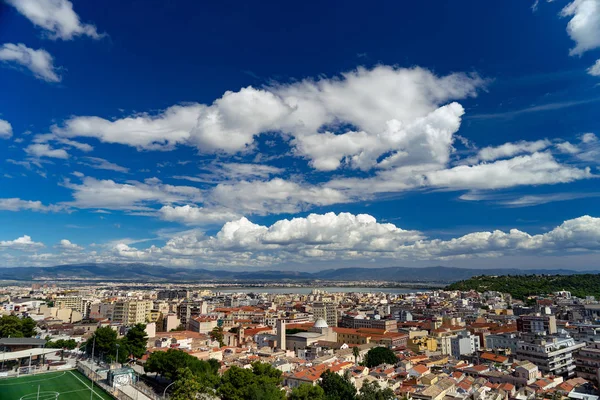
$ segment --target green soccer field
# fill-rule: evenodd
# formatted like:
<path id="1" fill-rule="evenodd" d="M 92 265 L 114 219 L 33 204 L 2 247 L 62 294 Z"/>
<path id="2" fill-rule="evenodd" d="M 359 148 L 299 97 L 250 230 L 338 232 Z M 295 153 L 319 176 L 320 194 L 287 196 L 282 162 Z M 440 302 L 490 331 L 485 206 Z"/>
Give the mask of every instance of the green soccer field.
<path id="1" fill-rule="evenodd" d="M 0 379 L 0 400 L 52 400 L 56 399 L 65 400 L 71 400 L 90 399 L 91 393 L 91 381 L 83 375 L 77 371 L 73 370 L 39 374 L 31 376 L 25 376 L 17 378 Z M 110 400 L 112 397 L 96 386 L 94 386 L 93 400 Z M 38 395 L 38 385 L 39 387 L 39 398 Z"/>

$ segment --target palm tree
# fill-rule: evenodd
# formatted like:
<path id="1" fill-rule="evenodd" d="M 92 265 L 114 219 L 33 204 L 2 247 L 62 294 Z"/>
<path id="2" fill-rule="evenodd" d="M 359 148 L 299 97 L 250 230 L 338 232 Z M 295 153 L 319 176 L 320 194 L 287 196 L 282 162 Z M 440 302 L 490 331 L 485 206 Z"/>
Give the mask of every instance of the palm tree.
<path id="1" fill-rule="evenodd" d="M 360 355 L 360 351 L 358 347 L 354 346 L 352 350 L 352 353 L 355 359 L 355 362 L 357 365 L 358 361 L 358 356 Z"/>

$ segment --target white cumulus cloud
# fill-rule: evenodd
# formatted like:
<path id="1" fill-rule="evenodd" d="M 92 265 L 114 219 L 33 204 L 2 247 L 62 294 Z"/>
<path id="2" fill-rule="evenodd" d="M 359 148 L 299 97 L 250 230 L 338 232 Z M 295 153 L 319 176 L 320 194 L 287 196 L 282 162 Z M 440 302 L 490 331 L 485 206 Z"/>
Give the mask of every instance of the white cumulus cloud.
<path id="1" fill-rule="evenodd" d="M 37 201 L 23 200 L 19 198 L 0 198 L 0 210 L 11 211 L 15 212 L 25 210 L 43 212 L 53 212 L 60 211 L 63 207 L 55 205 L 45 206 L 41 201 Z"/>
<path id="2" fill-rule="evenodd" d="M 587 70 L 588 74 L 592 75 L 593 76 L 600 76 L 600 59 L 598 59 L 593 66 L 592 66 Z"/>
<path id="3" fill-rule="evenodd" d="M 220 223 L 234 219 L 239 217 L 239 215 L 232 211 L 224 209 L 212 209 L 190 205 L 178 206 L 165 205 L 158 212 L 161 219 L 168 221 L 179 222 L 188 225 L 200 225 Z"/>
<path id="4" fill-rule="evenodd" d="M 48 82 L 60 82 L 63 78 L 58 74 L 58 70 L 54 65 L 53 57 L 46 51 L 42 49 L 36 50 L 28 47 L 21 43 L 19 44 L 6 43 L 0 47 L 0 61 L 8 65 L 22 67 L 31 71 L 36 78 L 44 80 Z"/>
<path id="5" fill-rule="evenodd" d="M 444 170 L 437 171 L 426 174 L 428 184 L 436 187 L 460 189 L 496 189 L 524 185 L 532 185 L 566 183 L 581 179 L 590 178 L 592 175 L 589 168 L 581 169 L 560 164 L 548 153 L 536 153 L 529 155 L 519 156 L 511 159 L 469 166 L 463 165 Z"/>
<path id="6" fill-rule="evenodd" d="M 43 243 L 33 241 L 30 236 L 25 235 L 14 240 L 4 241 L 0 241 L 0 250 L 5 249 L 17 250 L 26 251 L 34 251 L 40 248 L 44 247 Z"/>
<path id="7" fill-rule="evenodd" d="M 372 69 L 361 68 L 345 73 L 339 78 L 309 79 L 294 83 L 273 85 L 260 89 L 247 87 L 235 92 L 229 91 L 210 105 L 198 104 L 171 107 L 157 115 L 143 114 L 115 120 L 91 116 L 74 117 L 52 128 L 53 132 L 64 137 L 95 137 L 104 142 L 124 144 L 147 150 L 169 150 L 180 144 L 193 145 L 202 153 L 235 153 L 251 150 L 256 136 L 268 132 L 275 132 L 292 139 L 291 143 L 297 155 L 307 158 L 315 169 L 330 170 L 337 169 L 343 160 L 352 168 L 370 169 L 380 155 L 390 152 L 394 163 L 425 163 L 433 159 L 437 162 L 446 162 L 455 131 L 457 132 L 464 109 L 452 100 L 474 96 L 486 82 L 477 76 L 458 73 L 440 77 L 422 68 L 411 69 L 378 66 Z M 329 152 L 323 152 L 324 147 L 329 148 Z"/>
<path id="8" fill-rule="evenodd" d="M 212 204 L 219 205 L 233 210 L 237 210 L 252 214 L 292 213 L 318 206 L 323 206 L 347 202 L 350 200 L 342 193 L 334 189 L 294 182 L 277 177 L 267 181 L 243 181 L 232 183 L 222 183 L 216 186 L 209 194 L 207 200 Z"/>
<path id="9" fill-rule="evenodd" d="M 391 259 L 415 261 L 427 261 L 501 256 L 564 254 L 568 252 L 600 252 L 600 218 L 585 216 L 566 221 L 557 227 L 545 233 L 532 235 L 518 229 L 474 232 L 448 240 L 428 239 L 420 232 L 402 229 L 392 224 L 379 223 L 370 215 L 355 215 L 347 213 L 311 214 L 305 218 L 283 219 L 269 226 L 258 225 L 244 218 L 226 223 L 215 236 L 206 236 L 193 231 L 172 237 L 163 247 L 152 246 L 147 249 L 138 249 L 121 242 L 113 246 L 113 254 L 130 261 L 160 262 L 174 258 L 180 264 L 199 262 L 220 265 L 248 265 L 267 266 L 291 262 L 310 263 L 317 257 L 321 260 L 356 260 Z"/>
<path id="10" fill-rule="evenodd" d="M 100 180 L 90 177 L 84 177 L 80 184 L 68 182 L 64 185 L 72 190 L 74 199 L 68 205 L 80 208 L 92 208 L 122 210 L 144 210 L 153 211 L 147 207 L 157 203 L 163 204 L 192 202 L 198 201 L 203 197 L 200 189 L 188 186 L 177 186 L 166 184 L 156 178 L 148 178 L 144 182 L 134 181 L 128 181 L 124 183 L 119 183 L 112 180 Z"/>
<path id="11" fill-rule="evenodd" d="M 35 143 L 28 146 L 23 150 L 30 156 L 39 158 L 42 157 L 54 158 L 63 159 L 68 159 L 69 155 L 66 150 L 62 149 L 57 149 L 53 148 L 48 144 L 39 143 Z"/>
<path id="12" fill-rule="evenodd" d="M 7 0 L 7 2 L 16 8 L 18 12 L 27 18 L 35 25 L 47 31 L 50 38 L 55 39 L 70 40 L 77 36 L 85 35 L 94 39 L 99 39 L 105 35 L 98 33 L 94 25 L 82 23 L 78 15 L 74 12 L 72 3 L 67 0 Z"/>
<path id="13" fill-rule="evenodd" d="M 563 8 L 560 15 L 571 18 L 567 26 L 567 31 L 572 40 L 576 43 L 575 47 L 570 50 L 570 55 L 581 55 L 587 51 L 600 47 L 600 0 L 574 0 Z"/>
<path id="14" fill-rule="evenodd" d="M 79 252 L 84 250 L 84 248 L 66 239 L 62 239 L 56 247 L 61 250 L 67 252 Z"/>
<path id="15" fill-rule="evenodd" d="M 13 133 L 11 124 L 8 121 L 0 119 L 0 139 L 8 139 L 13 136 L 12 135 Z"/>
<path id="16" fill-rule="evenodd" d="M 481 161 L 493 161 L 499 159 L 512 157 L 516 155 L 527 153 L 533 153 L 538 152 L 547 148 L 552 144 L 548 139 L 542 139 L 544 140 L 530 141 L 509 142 L 493 148 L 492 146 L 481 149 L 473 160 L 474 162 Z"/>

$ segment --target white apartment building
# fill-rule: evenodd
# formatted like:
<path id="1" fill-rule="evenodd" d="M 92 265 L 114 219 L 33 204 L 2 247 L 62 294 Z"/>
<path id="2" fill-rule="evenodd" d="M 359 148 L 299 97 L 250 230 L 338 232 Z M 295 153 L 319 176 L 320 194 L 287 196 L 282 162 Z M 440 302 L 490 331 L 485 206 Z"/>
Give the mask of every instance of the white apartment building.
<path id="1" fill-rule="evenodd" d="M 593 381 L 597 384 L 600 383 L 600 341 L 597 341 L 581 349 L 575 357 L 576 371 L 576 376 Z"/>
<path id="2" fill-rule="evenodd" d="M 473 335 L 469 332 L 461 332 L 455 337 L 451 338 L 451 354 L 453 357 L 458 358 L 463 355 L 471 355 L 478 351 L 480 347 L 480 341 L 479 336 Z"/>
<path id="3" fill-rule="evenodd" d="M 505 333 L 501 334 L 493 334 L 486 336 L 486 347 L 491 350 L 510 350 L 510 354 L 516 354 L 518 348 L 520 339 L 519 335 L 515 333 Z"/>
<path id="4" fill-rule="evenodd" d="M 573 353 L 584 347 L 586 343 L 578 343 L 572 338 L 565 334 L 555 336 L 535 335 L 523 335 L 522 340 L 518 342 L 517 355 L 517 359 L 530 361 L 536 365 L 542 373 L 565 377 L 569 378 L 575 376 L 575 361 Z"/>

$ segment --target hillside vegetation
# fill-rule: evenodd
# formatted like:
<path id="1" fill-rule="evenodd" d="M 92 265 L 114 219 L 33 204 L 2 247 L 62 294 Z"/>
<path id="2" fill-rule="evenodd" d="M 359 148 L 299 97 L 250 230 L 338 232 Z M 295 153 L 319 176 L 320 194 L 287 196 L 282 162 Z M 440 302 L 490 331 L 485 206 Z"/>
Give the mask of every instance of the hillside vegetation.
<path id="1" fill-rule="evenodd" d="M 498 276 L 488 276 L 486 275 L 473 277 L 466 280 L 456 282 L 446 287 L 447 290 L 475 290 L 479 292 L 492 291 L 497 291 L 511 294 L 514 298 L 523 300 L 529 296 L 538 295 L 544 295 L 563 290 L 569 291 L 573 295 L 578 297 L 593 296 L 600 298 L 600 274 L 579 274 L 577 275 L 524 275 L 514 276 L 510 275 Z"/>

